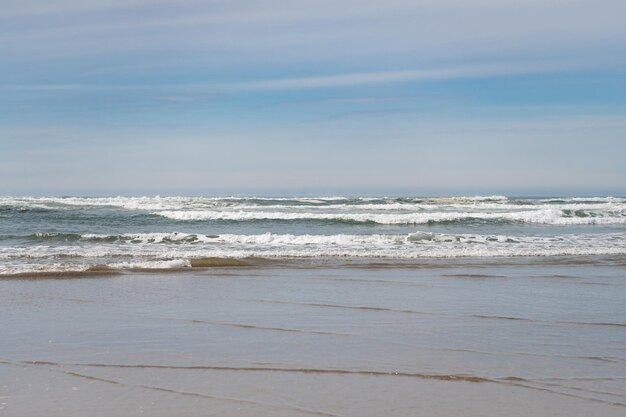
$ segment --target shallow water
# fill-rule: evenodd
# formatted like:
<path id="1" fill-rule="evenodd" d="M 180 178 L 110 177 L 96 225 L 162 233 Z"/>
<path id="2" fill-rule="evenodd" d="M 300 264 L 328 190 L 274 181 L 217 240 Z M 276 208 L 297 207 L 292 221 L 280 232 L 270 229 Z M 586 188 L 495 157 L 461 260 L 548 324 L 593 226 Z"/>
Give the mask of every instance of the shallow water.
<path id="1" fill-rule="evenodd" d="M 193 416 L 206 415 L 449 416 L 453 415 L 514 416 L 624 416 L 626 406 L 626 257 L 579 257 L 425 260 L 420 263 L 349 262 L 348 267 L 330 263 L 217 268 L 193 268 L 176 272 L 135 272 L 75 279 L 30 279 L 11 277 L 0 280 L 0 412 L 17 417 L 41 414 L 42 409 L 50 416 Z"/>

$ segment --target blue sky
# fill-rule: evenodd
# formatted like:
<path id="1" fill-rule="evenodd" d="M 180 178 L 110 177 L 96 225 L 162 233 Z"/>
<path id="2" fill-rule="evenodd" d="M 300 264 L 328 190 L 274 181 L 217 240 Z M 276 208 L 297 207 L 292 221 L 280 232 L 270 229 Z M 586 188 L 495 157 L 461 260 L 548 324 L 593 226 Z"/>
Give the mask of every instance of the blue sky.
<path id="1" fill-rule="evenodd" d="M 23 0 L 0 3 L 0 194 L 327 194 L 350 193 L 383 194 L 626 194 L 626 24 L 625 1 L 396 0 L 234 1 L 63 0 L 54 2 Z"/>

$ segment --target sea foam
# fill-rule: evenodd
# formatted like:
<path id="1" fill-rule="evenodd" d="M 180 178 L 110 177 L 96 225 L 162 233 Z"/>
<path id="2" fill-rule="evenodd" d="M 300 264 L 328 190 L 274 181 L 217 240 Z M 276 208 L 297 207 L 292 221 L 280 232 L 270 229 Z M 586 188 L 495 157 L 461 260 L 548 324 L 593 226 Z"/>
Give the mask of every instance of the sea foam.
<path id="1" fill-rule="evenodd" d="M 489 212 L 467 211 L 395 213 L 383 213 L 369 212 L 347 213 L 341 212 L 329 213 L 293 211 L 289 212 L 281 211 L 227 211 L 223 210 L 161 211 L 153 213 L 174 220 L 189 221 L 199 221 L 206 220 L 219 221 L 223 220 L 234 221 L 269 220 L 323 220 L 386 224 L 421 224 L 466 221 L 477 221 L 515 222 L 560 225 L 611 224 L 626 224 L 626 216 L 621 208 L 619 211 L 584 211 L 584 208 L 575 209 L 571 214 L 561 208 L 542 208 L 534 210 L 503 212 Z"/>

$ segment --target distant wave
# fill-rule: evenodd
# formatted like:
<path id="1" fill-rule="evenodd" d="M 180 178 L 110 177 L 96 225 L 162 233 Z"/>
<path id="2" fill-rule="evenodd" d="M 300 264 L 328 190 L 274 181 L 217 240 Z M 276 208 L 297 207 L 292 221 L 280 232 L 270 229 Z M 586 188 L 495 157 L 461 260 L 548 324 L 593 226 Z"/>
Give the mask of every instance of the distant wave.
<path id="1" fill-rule="evenodd" d="M 11 238 L 29 239 L 44 242 L 48 240 L 54 241 L 77 242 L 136 244 L 211 244 L 274 245 L 353 245 L 357 244 L 366 245 L 433 244 L 483 244 L 487 245 L 508 244 L 551 245 L 614 245 L 622 242 L 626 237 L 625 233 L 579 234 L 548 236 L 523 236 L 464 234 L 447 234 L 417 231 L 409 234 L 344 234 L 328 235 L 306 234 L 301 235 L 268 233 L 246 235 L 238 234 L 198 234 L 178 232 L 110 234 L 89 234 L 42 232 L 24 236 L 7 236 Z M 7 250 L 0 247 L 0 253 Z"/>
<path id="2" fill-rule="evenodd" d="M 35 209 L 57 209 L 81 207 L 112 207 L 130 210 L 186 210 L 225 207 L 265 207 L 269 206 L 288 207 L 336 207 L 340 206 L 355 207 L 361 207 L 368 206 L 372 209 L 398 208 L 402 207 L 409 208 L 413 205 L 435 206 L 440 205 L 472 205 L 481 206 L 526 205 L 587 203 L 606 204 L 624 204 L 626 199 L 614 197 L 564 197 L 537 199 L 523 198 L 513 198 L 495 195 L 488 196 L 432 197 L 304 197 L 282 198 L 256 197 L 113 197 L 0 197 L 0 208 Z"/>
<path id="3" fill-rule="evenodd" d="M 423 202 L 439 203 L 458 202 L 503 202 L 509 199 L 504 196 L 472 196 L 450 197 L 233 197 L 189 197 L 169 196 L 163 197 L 159 196 L 129 197 L 117 196 L 119 197 L 0 197 L 0 206 L 34 206 L 45 207 L 51 205 L 84 206 L 104 206 L 121 207 L 129 209 L 152 209 L 199 205 L 204 206 L 214 206 L 220 203 L 243 204 L 253 204 L 261 206 L 271 204 L 321 205 L 332 204 L 365 204 L 375 202 L 404 202 L 408 203 Z"/>
<path id="4" fill-rule="evenodd" d="M 545 199 L 516 199 L 503 196 L 471 196 L 467 197 L 416 197 L 412 198 L 334 197 L 299 198 L 217 197 L 110 197 L 94 198 L 72 197 L 59 198 L 45 197 L 0 197 L 0 217 L 9 218 L 15 215 L 30 213 L 35 216 L 45 216 L 48 211 L 54 217 L 68 210 L 75 216 L 81 217 L 101 214 L 126 216 L 125 212 L 135 212 L 139 215 L 155 216 L 178 221 L 306 221 L 310 220 L 352 223 L 367 223 L 401 225 L 438 223 L 491 222 L 549 224 L 555 225 L 626 224 L 626 199 L 610 197 L 565 197 Z"/>
<path id="5" fill-rule="evenodd" d="M 173 220 L 190 221 L 220 221 L 224 220 L 231 221 L 277 220 L 285 221 L 302 220 L 333 221 L 398 225 L 481 221 L 486 222 L 514 222 L 559 225 L 626 224 L 626 216 L 622 208 L 619 212 L 608 211 L 564 210 L 560 208 L 541 208 L 543 209 L 511 212 L 450 212 L 446 211 L 434 212 L 390 213 L 363 212 L 343 213 L 296 212 L 276 211 L 226 211 L 204 210 L 182 211 L 162 211 L 153 213 Z"/>

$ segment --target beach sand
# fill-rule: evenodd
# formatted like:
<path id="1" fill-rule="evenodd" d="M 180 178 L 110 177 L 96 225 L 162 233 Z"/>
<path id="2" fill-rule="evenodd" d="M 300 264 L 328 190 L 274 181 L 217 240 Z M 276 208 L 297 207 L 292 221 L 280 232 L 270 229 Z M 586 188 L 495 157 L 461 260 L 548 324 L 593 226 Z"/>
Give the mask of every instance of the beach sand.
<path id="1" fill-rule="evenodd" d="M 622 416 L 626 414 L 626 288 L 623 259 L 575 262 L 571 258 L 512 262 L 505 260 L 425 263 L 399 268 L 379 265 L 197 268 L 183 272 L 130 272 L 119 275 L 34 279 L 0 279 L 0 415 L 15 417 L 44 415 L 54 417 L 109 416 L 312 416 Z"/>

